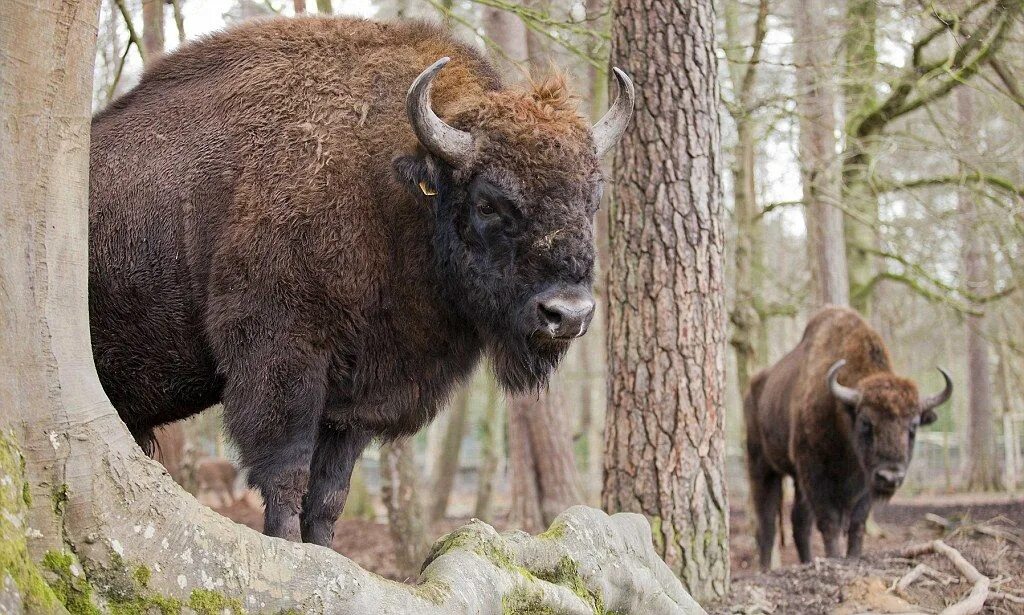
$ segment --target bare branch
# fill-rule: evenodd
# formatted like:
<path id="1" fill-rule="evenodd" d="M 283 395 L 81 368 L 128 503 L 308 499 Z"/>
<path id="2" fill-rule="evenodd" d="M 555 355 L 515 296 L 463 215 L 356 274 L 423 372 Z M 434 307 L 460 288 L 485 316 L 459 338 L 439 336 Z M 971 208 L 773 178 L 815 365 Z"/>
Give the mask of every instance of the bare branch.
<path id="1" fill-rule="evenodd" d="M 129 49 L 133 43 L 137 50 L 145 65 L 146 59 L 146 55 L 142 41 L 135 27 L 130 13 L 128 10 L 124 0 L 114 0 L 124 20 L 129 36 L 129 44 L 125 47 Z"/>

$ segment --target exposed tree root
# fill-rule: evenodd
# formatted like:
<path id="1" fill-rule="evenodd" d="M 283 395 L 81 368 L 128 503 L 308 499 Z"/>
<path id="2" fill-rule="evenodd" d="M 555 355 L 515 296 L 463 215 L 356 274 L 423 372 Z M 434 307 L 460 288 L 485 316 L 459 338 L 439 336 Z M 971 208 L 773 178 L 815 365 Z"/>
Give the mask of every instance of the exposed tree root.
<path id="1" fill-rule="evenodd" d="M 971 563 L 967 561 L 959 551 L 951 547 L 941 540 L 935 540 L 931 542 L 912 546 L 902 551 L 904 557 L 912 558 L 929 553 L 935 553 L 945 556 L 963 577 L 974 585 L 967 597 L 941 611 L 940 615 L 967 615 L 981 612 L 989 595 L 990 579 L 978 571 Z M 916 576 L 911 576 L 922 567 L 918 566 L 900 580 L 897 584 L 897 588 L 905 589 L 917 578 L 924 572 L 918 572 Z"/>

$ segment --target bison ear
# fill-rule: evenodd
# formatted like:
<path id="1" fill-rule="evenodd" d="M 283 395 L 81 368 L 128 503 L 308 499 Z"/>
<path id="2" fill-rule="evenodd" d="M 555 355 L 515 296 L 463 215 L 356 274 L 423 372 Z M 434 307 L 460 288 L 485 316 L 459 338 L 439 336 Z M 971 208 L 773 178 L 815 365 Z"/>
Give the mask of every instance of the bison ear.
<path id="1" fill-rule="evenodd" d="M 436 195 L 438 175 L 436 166 L 428 156 L 403 155 L 392 159 L 392 169 L 395 177 L 416 199 L 422 199 Z"/>
<path id="2" fill-rule="evenodd" d="M 921 413 L 920 418 L 920 425 L 924 426 L 929 425 L 937 421 L 938 417 L 936 412 L 932 409 L 926 409 Z"/>

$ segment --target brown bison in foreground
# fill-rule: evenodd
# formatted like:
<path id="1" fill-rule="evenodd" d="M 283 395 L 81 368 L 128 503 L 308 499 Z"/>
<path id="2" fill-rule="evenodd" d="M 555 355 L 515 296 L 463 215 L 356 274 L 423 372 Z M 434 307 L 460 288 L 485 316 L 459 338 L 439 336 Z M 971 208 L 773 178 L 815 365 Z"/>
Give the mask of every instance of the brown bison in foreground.
<path id="1" fill-rule="evenodd" d="M 541 387 L 574 338 L 584 334 L 593 314 L 594 219 L 601 195 L 600 157 L 616 143 L 631 115 L 634 90 L 618 70 L 619 98 L 593 129 L 575 108 L 561 80 L 553 79 L 524 87 L 506 87 L 483 55 L 433 25 L 347 19 L 299 18 L 253 22 L 200 40 L 154 62 L 134 89 L 93 118 L 90 164 L 90 311 L 95 360 L 104 389 L 137 440 L 145 444 L 156 426 L 190 416 L 222 400 L 225 420 L 250 480 L 266 501 L 265 533 L 327 545 L 344 504 L 354 462 L 371 439 L 410 435 L 426 424 L 486 352 L 506 389 L 520 391 Z"/>
<path id="2" fill-rule="evenodd" d="M 764 570 L 770 567 L 782 494 L 781 485 L 784 476 L 794 476 L 795 494 L 792 516 L 793 537 L 802 562 L 809 562 L 812 514 L 823 536 L 827 557 L 840 555 L 840 532 L 847 530 L 847 556 L 854 557 L 861 553 L 865 522 L 874 500 L 890 498 L 903 481 L 912 455 L 916 429 L 936 421 L 935 408 L 949 399 L 953 384 L 944 370 L 945 390 L 934 396 L 920 397 L 914 383 L 892 373 L 889 354 L 879 335 L 859 315 L 848 309 L 827 306 L 811 319 L 799 344 L 776 364 L 753 377 L 744 405 L 748 468 L 756 517 L 760 565 Z"/>

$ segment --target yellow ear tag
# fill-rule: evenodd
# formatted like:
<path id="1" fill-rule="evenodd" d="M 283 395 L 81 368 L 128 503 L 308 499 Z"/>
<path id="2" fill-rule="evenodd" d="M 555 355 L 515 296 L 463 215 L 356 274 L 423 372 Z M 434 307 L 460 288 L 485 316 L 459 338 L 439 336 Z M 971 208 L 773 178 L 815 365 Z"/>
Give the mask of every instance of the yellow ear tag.
<path id="1" fill-rule="evenodd" d="M 429 196 L 433 196 L 437 194 L 436 190 L 432 188 L 424 181 L 419 181 L 419 187 L 424 195 Z"/>

